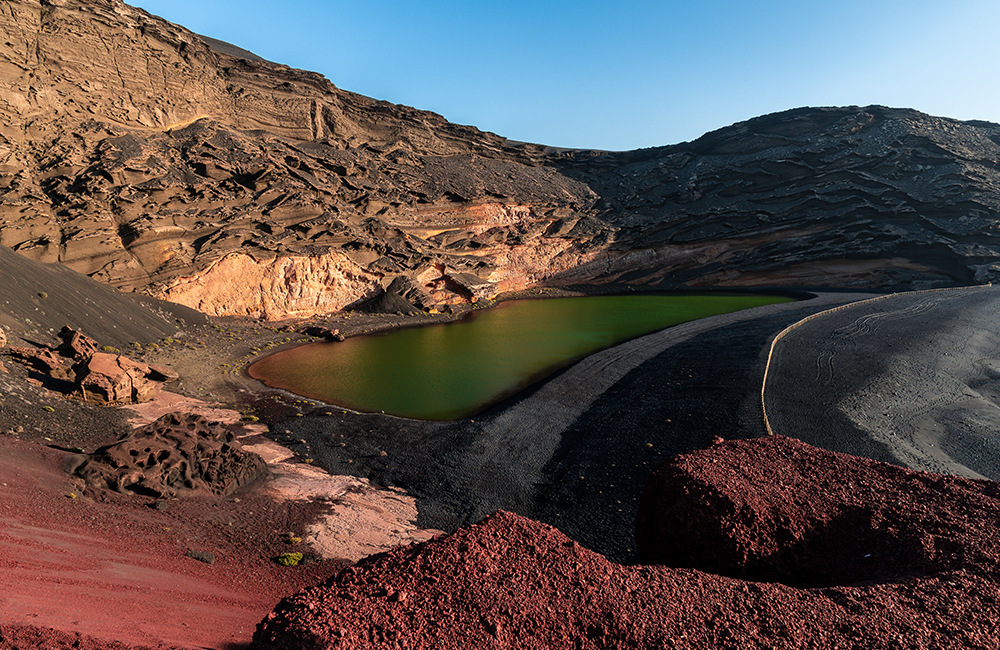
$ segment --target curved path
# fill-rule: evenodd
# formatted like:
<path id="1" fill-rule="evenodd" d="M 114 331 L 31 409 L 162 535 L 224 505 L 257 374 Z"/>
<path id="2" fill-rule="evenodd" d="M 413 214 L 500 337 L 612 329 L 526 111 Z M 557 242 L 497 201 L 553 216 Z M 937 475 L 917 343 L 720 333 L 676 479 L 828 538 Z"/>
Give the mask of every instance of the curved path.
<path id="1" fill-rule="evenodd" d="M 806 301 L 769 306 L 698 320 L 654 333 L 588 357 L 546 381 L 472 419 L 448 423 L 407 420 L 384 415 L 337 412 L 336 416 L 299 418 L 285 423 L 289 446 L 335 474 L 353 473 L 381 484 L 402 487 L 418 498 L 419 525 L 448 530 L 476 521 L 501 508 L 553 524 L 573 538 L 619 562 L 637 561 L 631 533 L 641 489 L 654 466 L 669 456 L 704 447 L 715 436 L 746 438 L 765 435 L 759 390 L 770 341 L 779 331 L 811 314 L 873 295 L 830 293 Z"/>
<path id="2" fill-rule="evenodd" d="M 1000 481 L 1000 318 L 1000 287 L 980 287 L 896 294 L 826 312 L 789 330 L 775 343 L 764 400 L 773 433 L 795 437 L 816 446 L 891 462 L 914 469 Z"/>

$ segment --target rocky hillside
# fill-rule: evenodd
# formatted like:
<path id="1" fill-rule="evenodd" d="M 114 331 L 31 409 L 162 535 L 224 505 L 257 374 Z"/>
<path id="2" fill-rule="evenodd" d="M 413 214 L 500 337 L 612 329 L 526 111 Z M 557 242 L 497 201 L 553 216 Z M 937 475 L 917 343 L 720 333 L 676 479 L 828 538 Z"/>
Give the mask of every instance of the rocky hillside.
<path id="1" fill-rule="evenodd" d="M 114 0 L 7 0 L 0 7 L 0 203 L 0 243 L 38 261 L 56 261 L 116 287 L 172 300 L 215 315 L 242 314 L 271 318 L 333 310 L 381 292 L 395 277 L 406 276 L 409 301 L 424 310 L 535 285 L 620 282 L 666 287 L 698 285 L 857 285 L 901 288 L 990 281 L 1000 271 L 994 221 L 1000 209 L 1000 125 L 933 118 L 914 111 L 881 108 L 801 109 L 751 120 L 679 145 L 622 153 L 559 150 L 521 143 L 448 122 L 441 116 L 344 92 L 317 74 L 259 60 Z"/>

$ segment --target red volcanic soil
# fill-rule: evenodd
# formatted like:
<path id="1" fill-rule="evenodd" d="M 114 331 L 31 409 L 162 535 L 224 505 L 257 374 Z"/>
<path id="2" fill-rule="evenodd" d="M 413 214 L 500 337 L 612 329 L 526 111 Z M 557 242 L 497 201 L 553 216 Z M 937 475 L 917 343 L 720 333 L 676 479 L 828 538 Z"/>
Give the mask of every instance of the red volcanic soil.
<path id="1" fill-rule="evenodd" d="M 997 648 L 1000 623 L 1000 500 L 996 484 L 927 474 L 815 449 L 793 439 L 772 438 L 716 444 L 710 449 L 675 458 L 661 466 L 644 495 L 639 526 L 644 552 L 661 562 L 699 564 L 703 570 L 665 566 L 620 566 L 580 546 L 553 528 L 503 511 L 446 537 L 369 558 L 321 584 L 284 600 L 258 627 L 253 648 L 299 650 L 338 648 L 834 648 Z M 755 582 L 717 574 L 752 572 Z"/>
<path id="2" fill-rule="evenodd" d="M 739 578 L 807 587 L 896 582 L 960 571 L 996 573 L 1000 556 L 1000 483 L 909 470 L 893 465 L 817 449 L 797 440 L 774 436 L 741 443 L 717 443 L 702 451 L 676 457 L 658 467 L 644 488 L 636 523 L 636 540 L 642 562 L 692 568 Z"/>
<path id="3" fill-rule="evenodd" d="M 81 493 L 61 468 L 71 455 L 61 451 L 0 436 L 0 621 L 0 649 L 57 648 L 123 649 L 139 646 L 235 649 L 246 647 L 255 625 L 283 596 L 324 579 L 344 566 L 336 562 L 322 562 L 302 567 L 283 567 L 271 559 L 294 548 L 286 544 L 287 532 L 299 532 L 322 505 L 305 502 L 277 503 L 251 488 L 226 498 L 198 497 L 166 501 L 166 510 L 153 509 L 153 499 L 90 488 Z M 213 565 L 185 556 L 187 550 L 213 553 Z"/>

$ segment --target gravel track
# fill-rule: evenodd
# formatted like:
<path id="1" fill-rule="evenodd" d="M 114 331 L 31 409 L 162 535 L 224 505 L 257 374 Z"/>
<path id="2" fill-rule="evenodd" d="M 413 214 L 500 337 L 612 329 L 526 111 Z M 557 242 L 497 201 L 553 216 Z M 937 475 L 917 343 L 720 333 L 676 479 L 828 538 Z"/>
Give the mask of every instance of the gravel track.
<path id="1" fill-rule="evenodd" d="M 785 334 L 775 346 L 764 400 L 773 431 L 820 447 L 890 462 L 914 469 L 977 478 L 1000 480 L 1000 372 L 1000 325 L 996 318 L 1000 304 L 1000 287 L 987 286 L 897 294 L 855 304 L 816 317 Z"/>

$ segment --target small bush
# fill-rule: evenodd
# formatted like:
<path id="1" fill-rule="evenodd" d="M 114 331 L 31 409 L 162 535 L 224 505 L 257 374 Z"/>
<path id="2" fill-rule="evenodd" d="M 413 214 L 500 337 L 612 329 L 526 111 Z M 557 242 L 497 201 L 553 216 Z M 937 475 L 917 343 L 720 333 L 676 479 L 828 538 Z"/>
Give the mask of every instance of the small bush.
<path id="1" fill-rule="evenodd" d="M 276 563 L 286 566 L 297 566 L 303 559 L 303 554 L 299 552 L 291 552 L 289 553 L 283 553 L 276 558 Z"/>

